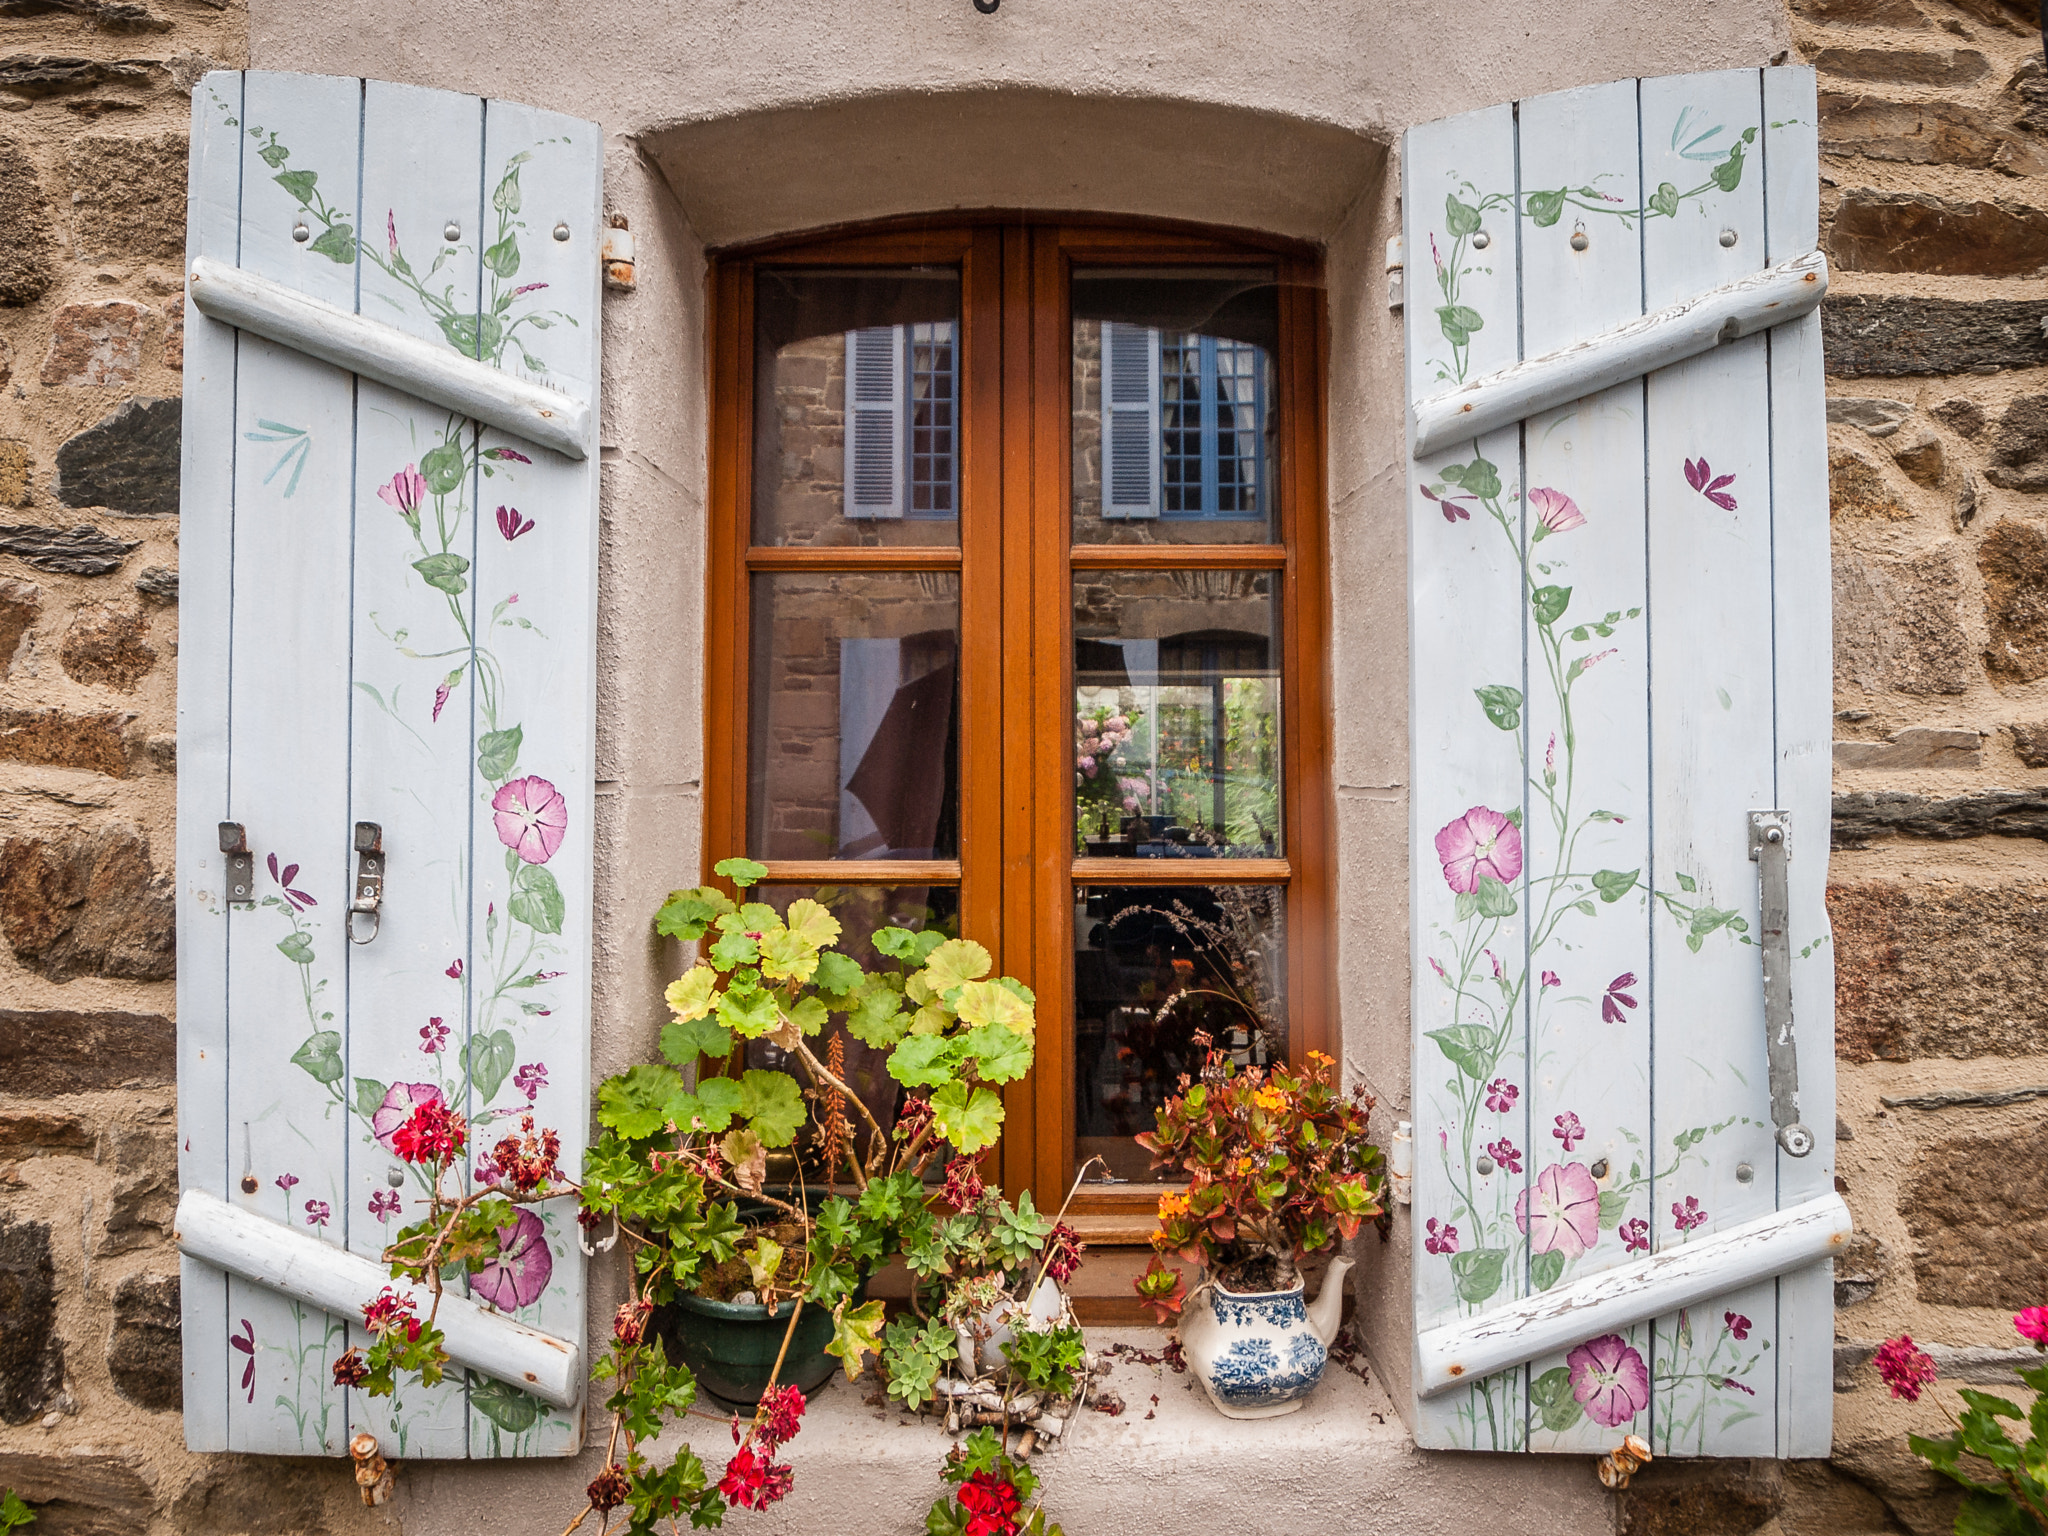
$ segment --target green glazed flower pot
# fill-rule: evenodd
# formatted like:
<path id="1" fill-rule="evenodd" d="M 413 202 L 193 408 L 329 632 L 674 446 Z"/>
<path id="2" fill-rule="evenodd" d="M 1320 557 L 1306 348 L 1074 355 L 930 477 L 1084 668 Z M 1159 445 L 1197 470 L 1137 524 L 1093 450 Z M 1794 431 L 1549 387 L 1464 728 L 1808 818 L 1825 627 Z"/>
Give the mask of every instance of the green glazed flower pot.
<path id="1" fill-rule="evenodd" d="M 786 1301 L 771 1315 L 765 1306 L 716 1301 L 692 1294 L 679 1294 L 671 1305 L 658 1309 L 653 1320 L 670 1358 L 686 1365 L 696 1377 L 700 1389 L 736 1406 L 755 1407 L 767 1388 L 796 1301 Z M 780 1382 L 799 1386 L 808 1397 L 840 1367 L 838 1359 L 824 1351 L 833 1338 L 832 1314 L 820 1306 L 805 1304 L 784 1360 Z M 848 1306 L 858 1306 L 865 1298 L 865 1282 L 856 1288 Z"/>

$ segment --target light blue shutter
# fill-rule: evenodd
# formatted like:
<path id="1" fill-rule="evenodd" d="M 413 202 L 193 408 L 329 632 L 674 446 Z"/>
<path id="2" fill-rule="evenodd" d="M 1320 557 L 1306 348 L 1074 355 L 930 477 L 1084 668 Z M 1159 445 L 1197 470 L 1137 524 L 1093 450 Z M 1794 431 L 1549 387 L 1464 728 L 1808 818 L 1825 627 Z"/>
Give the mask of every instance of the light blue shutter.
<path id="1" fill-rule="evenodd" d="M 1159 334 L 1155 329 L 1118 322 L 1102 323 L 1102 455 L 1103 516 L 1107 518 L 1158 517 L 1160 509 Z"/>
<path id="2" fill-rule="evenodd" d="M 845 514 L 850 517 L 900 518 L 904 515 L 906 467 L 904 428 L 906 338 L 903 325 L 863 328 L 846 333 L 847 435 Z"/>
<path id="3" fill-rule="evenodd" d="M 560 1131 L 564 1169 L 579 1168 L 588 1116 L 601 139 L 597 126 L 505 102 L 362 80 L 253 72 L 209 74 L 194 96 L 181 539 L 185 551 L 179 709 L 179 1071 L 186 1433 L 193 1449 L 334 1455 L 363 1430 L 405 1457 L 569 1455 L 581 1447 L 584 1265 L 572 1201 L 529 1207 L 496 1260 L 441 1309 L 456 1363 L 442 1387 L 373 1400 L 332 1386 L 331 1360 L 362 1337 L 358 1307 L 387 1281 L 377 1256 L 422 1206 L 419 1179 L 387 1149 L 394 1107 L 435 1091 L 469 1115 L 475 1153 L 517 1129 L 521 1111 Z M 350 920 L 359 823 L 380 827 L 385 870 L 380 913 Z M 222 827 L 246 836 L 254 889 L 238 891 Z"/>
<path id="4" fill-rule="evenodd" d="M 1409 131 L 1404 150 L 1413 690 L 1414 1280 L 1419 1443 L 1489 1450 L 1603 1452 L 1633 1432 L 1661 1455 L 1818 1456 L 1831 1444 L 1831 1254 L 1849 1228 L 1833 1182 L 1832 970 L 1823 897 L 1829 844 L 1830 631 L 1819 260 L 1814 76 L 1802 68 L 1624 81 L 1505 105 Z M 1751 854 L 1753 812 L 1789 830 L 1789 927 L 1764 920 L 1759 891 L 1782 843 Z M 1792 1052 L 1767 1053 L 1766 989 L 1789 978 Z"/>

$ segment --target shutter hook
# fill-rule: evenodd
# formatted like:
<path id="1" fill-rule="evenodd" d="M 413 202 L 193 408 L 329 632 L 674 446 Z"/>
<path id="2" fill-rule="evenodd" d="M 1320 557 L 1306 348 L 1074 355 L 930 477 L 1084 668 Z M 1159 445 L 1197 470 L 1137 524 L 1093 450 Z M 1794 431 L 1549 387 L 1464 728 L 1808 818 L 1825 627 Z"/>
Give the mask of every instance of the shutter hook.
<path id="1" fill-rule="evenodd" d="M 1802 1159 L 1816 1146 L 1813 1134 L 1799 1119 L 1799 1076 L 1793 1010 L 1789 924 L 1789 814 L 1781 809 L 1749 812 L 1749 857 L 1760 865 L 1760 944 L 1763 972 L 1767 1056 L 1772 1118 L 1779 1146 L 1790 1156 Z"/>
<path id="2" fill-rule="evenodd" d="M 224 821 L 218 824 L 219 848 L 226 857 L 225 893 L 227 905 L 253 907 L 256 900 L 254 893 L 254 859 L 247 842 L 244 824 Z"/>
<path id="3" fill-rule="evenodd" d="M 385 873 L 385 860 L 379 824 L 364 821 L 355 824 L 354 844 L 358 859 L 354 893 L 349 910 L 348 936 L 352 943 L 367 945 L 376 938 L 381 925 L 380 909 Z M 358 937 L 356 918 L 367 915 L 369 923 L 367 935 Z"/>

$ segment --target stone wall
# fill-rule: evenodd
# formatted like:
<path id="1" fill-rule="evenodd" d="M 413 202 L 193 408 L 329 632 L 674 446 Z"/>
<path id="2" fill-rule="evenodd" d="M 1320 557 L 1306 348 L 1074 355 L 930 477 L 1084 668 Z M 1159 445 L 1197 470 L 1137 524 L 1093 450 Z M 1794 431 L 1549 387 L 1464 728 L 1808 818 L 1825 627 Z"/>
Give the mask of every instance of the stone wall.
<path id="1" fill-rule="evenodd" d="M 245 62 L 247 19 L 239 0 L 0 0 L 0 1481 L 38 1509 L 37 1535 L 162 1531 L 297 1533 L 341 1528 L 363 1513 L 344 1470 L 186 1455 L 182 1449 L 177 1256 L 168 1239 L 175 1198 L 173 840 L 178 474 L 188 90 L 207 69 Z"/>

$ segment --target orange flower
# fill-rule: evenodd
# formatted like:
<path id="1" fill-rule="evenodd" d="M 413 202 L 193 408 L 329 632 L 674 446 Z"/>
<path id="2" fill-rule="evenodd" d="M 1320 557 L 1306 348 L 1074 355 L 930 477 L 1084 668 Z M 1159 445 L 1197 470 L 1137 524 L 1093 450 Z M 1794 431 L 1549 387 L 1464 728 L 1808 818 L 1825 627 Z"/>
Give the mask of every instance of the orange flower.
<path id="1" fill-rule="evenodd" d="M 1190 1207 L 1190 1200 L 1185 1194 L 1167 1193 L 1160 1197 L 1158 1208 L 1158 1217 L 1162 1224 L 1175 1217 L 1188 1214 Z"/>
<path id="2" fill-rule="evenodd" d="M 1256 1106 L 1271 1113 L 1282 1113 L 1288 1108 L 1288 1101 L 1285 1093 L 1269 1084 L 1256 1090 L 1253 1095 L 1253 1101 Z"/>

